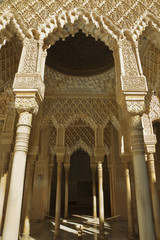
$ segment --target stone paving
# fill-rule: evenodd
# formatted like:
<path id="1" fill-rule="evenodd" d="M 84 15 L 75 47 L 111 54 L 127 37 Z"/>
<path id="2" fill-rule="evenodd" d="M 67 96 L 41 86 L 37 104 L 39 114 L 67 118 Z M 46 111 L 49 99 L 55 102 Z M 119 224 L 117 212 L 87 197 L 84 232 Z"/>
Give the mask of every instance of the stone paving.
<path id="1" fill-rule="evenodd" d="M 98 238 L 98 219 L 92 219 L 94 218 L 87 216 L 83 216 L 75 215 L 70 218 L 66 220 L 62 219 L 61 220 L 61 240 L 75 240 L 79 239 L 78 234 L 77 227 L 83 226 L 83 230 L 82 239 L 85 240 L 97 240 Z M 114 221 L 111 219 L 107 219 L 105 222 L 105 239 L 110 240 L 127 240 L 127 222 L 121 221 Z M 54 219 L 47 219 L 46 221 L 37 223 L 32 223 L 31 236 L 31 240 L 53 240 L 54 228 Z"/>

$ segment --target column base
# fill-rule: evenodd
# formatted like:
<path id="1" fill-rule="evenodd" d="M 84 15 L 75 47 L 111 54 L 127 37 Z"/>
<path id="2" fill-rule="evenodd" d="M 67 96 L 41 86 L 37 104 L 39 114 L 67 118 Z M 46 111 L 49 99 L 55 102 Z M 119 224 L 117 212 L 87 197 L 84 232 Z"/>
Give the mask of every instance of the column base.
<path id="1" fill-rule="evenodd" d="M 19 237 L 19 240 L 32 240 L 33 238 L 29 236 L 31 235 L 28 234 L 22 234 L 22 237 Z"/>
<path id="2" fill-rule="evenodd" d="M 104 233 L 100 233 L 98 236 L 98 240 L 107 240 L 108 239 L 106 235 Z"/>
<path id="3" fill-rule="evenodd" d="M 54 235 L 53 240 L 61 240 L 62 239 L 60 233 L 55 234 L 54 232 Z"/>
<path id="4" fill-rule="evenodd" d="M 137 239 L 137 237 L 136 236 L 132 234 L 128 234 L 127 238 L 130 240 Z"/>

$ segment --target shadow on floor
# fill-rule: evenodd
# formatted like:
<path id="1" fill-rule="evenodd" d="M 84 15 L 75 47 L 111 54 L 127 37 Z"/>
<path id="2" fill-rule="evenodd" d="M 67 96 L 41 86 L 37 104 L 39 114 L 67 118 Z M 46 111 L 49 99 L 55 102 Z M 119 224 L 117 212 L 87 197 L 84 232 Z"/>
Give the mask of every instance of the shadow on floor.
<path id="1" fill-rule="evenodd" d="M 73 216 L 68 219 L 61 219 L 61 227 L 60 225 L 61 233 L 61 239 L 64 240 L 77 240 L 78 238 L 78 232 L 77 227 L 83 226 L 83 230 L 82 239 L 85 240 L 97 240 L 99 231 L 98 226 L 99 220 L 94 218 L 90 216 L 82 215 L 84 216 L 78 215 L 71 215 Z M 48 218 L 43 222 L 35 223 L 37 222 L 32 222 L 31 227 L 31 240 L 53 240 L 55 222 L 54 224 L 54 218 Z M 115 221 L 115 219 L 105 219 L 105 239 L 110 240 L 127 240 L 127 222 L 121 221 Z"/>

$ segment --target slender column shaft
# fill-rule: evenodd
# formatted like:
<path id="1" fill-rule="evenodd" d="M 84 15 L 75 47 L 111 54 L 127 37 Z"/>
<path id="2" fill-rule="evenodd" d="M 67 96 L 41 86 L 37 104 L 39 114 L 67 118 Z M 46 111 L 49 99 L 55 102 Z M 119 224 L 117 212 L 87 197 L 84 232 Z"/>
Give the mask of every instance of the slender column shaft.
<path id="1" fill-rule="evenodd" d="M 2 239 L 5 240 L 17 240 L 18 238 L 19 228 L 21 209 L 22 204 L 22 200 L 24 181 L 25 170 L 26 162 L 26 158 L 28 149 L 28 145 L 31 128 L 32 114 L 31 114 L 27 112 L 20 113 L 19 120 L 17 127 L 16 140 L 15 146 L 13 163 L 11 177 L 9 192 L 7 206 L 5 219 L 4 224 L 3 235 Z"/>
<path id="2" fill-rule="evenodd" d="M 132 118 L 131 129 L 131 141 L 133 157 L 134 176 L 135 182 L 135 186 L 136 198 L 137 206 L 138 222 L 139 228 L 140 240 L 155 240 L 155 235 L 153 222 L 152 209 L 150 196 L 149 189 L 149 185 L 147 172 L 144 154 L 144 144 L 141 120 L 140 116 L 136 116 Z"/>
<path id="3" fill-rule="evenodd" d="M 3 165 L 1 177 L 0 182 L 0 237 L 2 234 L 2 230 L 3 220 L 4 208 L 4 204 L 6 193 L 7 180 L 8 176 L 8 168 L 9 160 L 9 156 L 8 152 L 4 152 L 3 155 L 3 163 L 4 161 Z"/>
<path id="4" fill-rule="evenodd" d="M 153 153 L 149 153 L 148 156 L 148 161 L 147 161 L 149 176 L 150 183 L 151 195 L 152 201 L 153 213 L 155 225 L 156 234 L 156 238 L 159 240 L 160 240 L 160 212 L 159 199 L 157 189 L 156 183 L 156 179 L 155 166 L 154 157 Z"/>
<path id="5" fill-rule="evenodd" d="M 57 172 L 57 184 L 56 199 L 56 203 L 55 218 L 55 228 L 54 239 L 58 239 L 60 236 L 60 223 L 61 207 L 61 193 L 62 177 L 62 169 L 63 163 L 60 161 L 58 161 Z"/>
<path id="6" fill-rule="evenodd" d="M 68 194 L 69 184 L 68 180 L 70 179 L 68 179 L 69 175 L 69 169 L 65 168 L 65 208 L 64 217 L 67 218 L 68 216 Z"/>
<path id="7" fill-rule="evenodd" d="M 92 175 L 93 189 L 93 217 L 96 218 L 97 218 L 97 204 L 96 189 L 96 183 L 95 174 L 96 168 L 92 168 Z"/>
<path id="8" fill-rule="evenodd" d="M 2 235 L 2 231 L 3 217 L 3 211 L 5 196 L 6 190 L 7 180 L 8 172 L 4 173 L 1 177 L 0 188 L 0 236 Z"/>
<path id="9" fill-rule="evenodd" d="M 114 200 L 113 195 L 113 187 L 112 172 L 112 168 L 111 164 L 108 164 L 109 177 L 110 191 L 110 196 L 111 210 L 111 216 L 114 216 L 114 201 L 113 198 Z"/>
<path id="10" fill-rule="evenodd" d="M 104 234 L 104 201 L 103 186 L 103 170 L 102 163 L 100 162 L 98 162 L 98 177 L 99 193 L 99 226 L 100 236 Z"/>
<path id="11" fill-rule="evenodd" d="M 48 183 L 48 197 L 47 212 L 48 216 L 49 215 L 50 209 L 50 204 L 51 192 L 52 178 L 53 170 L 53 166 L 50 166 L 49 172 Z"/>
<path id="12" fill-rule="evenodd" d="M 25 214 L 24 224 L 23 228 L 22 239 L 25 240 L 29 240 L 30 238 L 30 213 L 31 209 L 32 193 L 33 187 L 34 171 L 34 166 L 30 166 L 30 163 L 29 166 L 29 180 L 28 184 L 27 199 Z"/>
<path id="13" fill-rule="evenodd" d="M 128 238 L 130 239 L 134 239 L 135 235 L 134 237 L 134 222 L 133 215 L 132 202 L 131 187 L 130 176 L 129 163 L 125 163 L 125 172 L 126 188 L 126 192 L 127 202 L 127 206 L 128 222 Z"/>

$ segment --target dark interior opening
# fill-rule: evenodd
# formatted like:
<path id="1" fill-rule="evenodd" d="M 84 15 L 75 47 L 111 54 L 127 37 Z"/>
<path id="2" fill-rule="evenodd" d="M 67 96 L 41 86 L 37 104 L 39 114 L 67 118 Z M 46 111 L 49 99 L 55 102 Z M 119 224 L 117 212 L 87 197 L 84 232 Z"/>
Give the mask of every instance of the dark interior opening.
<path id="1" fill-rule="evenodd" d="M 73 38 L 70 34 L 63 42 L 62 38 L 49 48 L 48 51 L 46 62 L 47 65 L 57 71 L 65 74 L 77 76 L 88 76 L 102 73 L 110 69 L 115 66 L 114 65 L 113 52 L 100 40 L 96 41 L 92 36 L 87 36 L 80 30 Z"/>

